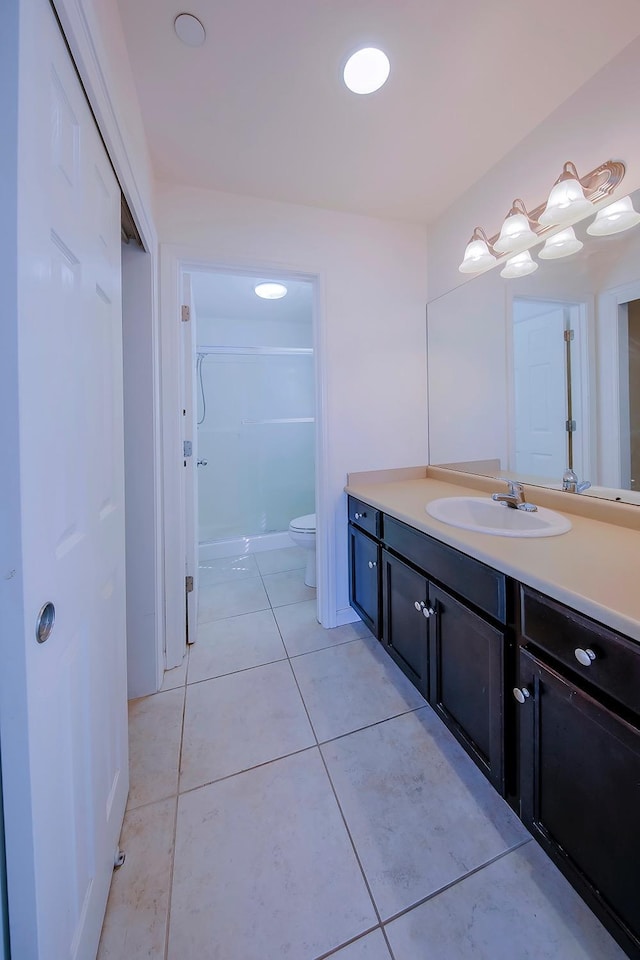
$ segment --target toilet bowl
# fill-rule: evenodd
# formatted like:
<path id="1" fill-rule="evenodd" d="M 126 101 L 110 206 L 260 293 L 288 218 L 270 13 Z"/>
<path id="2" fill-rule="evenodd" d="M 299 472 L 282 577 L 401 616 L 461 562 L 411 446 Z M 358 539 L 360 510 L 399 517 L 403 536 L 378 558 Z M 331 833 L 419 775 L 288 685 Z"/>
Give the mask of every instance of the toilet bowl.
<path id="1" fill-rule="evenodd" d="M 306 585 L 312 587 L 316 587 L 316 514 L 310 514 L 293 519 L 290 523 L 288 532 L 294 543 L 307 551 L 307 560 L 304 581 Z"/>

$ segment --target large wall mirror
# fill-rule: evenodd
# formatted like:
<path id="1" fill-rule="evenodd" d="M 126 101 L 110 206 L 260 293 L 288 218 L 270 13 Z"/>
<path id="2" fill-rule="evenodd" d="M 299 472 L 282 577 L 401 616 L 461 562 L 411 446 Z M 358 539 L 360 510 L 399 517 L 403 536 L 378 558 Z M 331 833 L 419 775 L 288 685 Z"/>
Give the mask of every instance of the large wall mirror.
<path id="1" fill-rule="evenodd" d="M 516 478 L 539 485 L 560 488 L 564 471 L 569 467 L 592 487 L 584 493 L 640 504 L 640 225 L 614 235 L 595 237 L 586 233 L 594 215 L 574 227 L 583 249 L 567 258 L 539 261 L 539 269 L 527 277 L 505 280 L 497 267 L 470 280 L 428 304 L 429 443 L 431 464 L 444 465 L 468 472 Z M 640 209 L 640 193 L 631 195 L 636 209 Z"/>

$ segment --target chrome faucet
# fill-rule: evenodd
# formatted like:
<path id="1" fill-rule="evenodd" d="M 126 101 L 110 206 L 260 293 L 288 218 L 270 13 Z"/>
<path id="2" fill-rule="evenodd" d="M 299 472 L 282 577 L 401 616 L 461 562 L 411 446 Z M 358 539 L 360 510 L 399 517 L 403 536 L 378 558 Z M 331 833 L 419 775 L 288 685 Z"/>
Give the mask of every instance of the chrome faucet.
<path id="1" fill-rule="evenodd" d="M 525 501 L 524 488 L 522 484 L 518 482 L 509 480 L 504 481 L 508 484 L 509 492 L 505 494 L 497 493 L 492 494 L 492 500 L 498 502 L 505 503 L 508 507 L 525 511 L 530 512 L 536 511 L 538 507 Z"/>
<path id="2" fill-rule="evenodd" d="M 562 490 L 567 492 L 578 493 L 578 494 L 591 487 L 591 481 L 585 481 L 579 482 L 577 474 L 569 467 L 563 474 L 562 483 Z"/>

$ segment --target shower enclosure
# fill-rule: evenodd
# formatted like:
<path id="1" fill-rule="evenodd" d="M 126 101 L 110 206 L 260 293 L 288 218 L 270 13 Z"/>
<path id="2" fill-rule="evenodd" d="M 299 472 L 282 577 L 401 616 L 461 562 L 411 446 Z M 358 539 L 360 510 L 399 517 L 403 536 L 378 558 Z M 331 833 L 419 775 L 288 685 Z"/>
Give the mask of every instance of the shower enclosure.
<path id="1" fill-rule="evenodd" d="M 197 320 L 196 390 L 197 398 L 198 507 L 200 560 L 290 544 L 287 532 L 291 519 L 315 511 L 315 394 L 312 328 L 312 285 L 303 281 L 287 282 L 288 292 L 283 301 L 259 301 L 252 290 L 261 278 L 205 274 L 193 278 L 193 294 Z"/>

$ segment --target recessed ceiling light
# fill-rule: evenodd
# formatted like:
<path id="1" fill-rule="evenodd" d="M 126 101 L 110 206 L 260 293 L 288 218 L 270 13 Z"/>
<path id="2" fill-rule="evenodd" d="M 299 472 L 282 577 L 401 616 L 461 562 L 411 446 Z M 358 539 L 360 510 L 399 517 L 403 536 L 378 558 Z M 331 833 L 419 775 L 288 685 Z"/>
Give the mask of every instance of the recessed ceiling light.
<path id="1" fill-rule="evenodd" d="M 349 58 L 345 66 L 343 75 L 345 84 L 353 92 L 359 94 L 369 94 L 380 88 L 386 81 L 390 72 L 390 61 L 384 52 L 378 48 L 368 47 L 356 52 Z"/>
<path id="2" fill-rule="evenodd" d="M 271 300 L 283 298 L 287 293 L 287 289 L 285 285 L 279 283 L 265 282 L 257 285 L 254 289 L 256 294 L 261 298 Z"/>
<path id="3" fill-rule="evenodd" d="M 201 46 L 204 42 L 206 37 L 206 33 L 203 25 L 195 16 L 184 13 L 177 16 L 174 22 L 174 28 L 177 35 L 182 42 L 188 46 L 193 47 Z"/>

